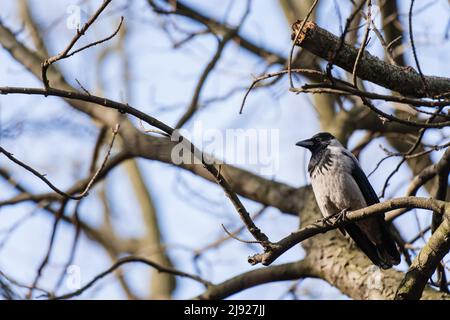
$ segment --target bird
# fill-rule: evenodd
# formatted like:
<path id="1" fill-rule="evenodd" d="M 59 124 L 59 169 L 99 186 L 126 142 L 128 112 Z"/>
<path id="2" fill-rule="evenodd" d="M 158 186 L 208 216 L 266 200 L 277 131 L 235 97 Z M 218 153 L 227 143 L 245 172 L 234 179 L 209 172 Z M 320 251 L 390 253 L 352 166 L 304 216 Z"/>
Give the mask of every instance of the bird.
<path id="1" fill-rule="evenodd" d="M 324 218 L 329 219 L 333 217 L 344 218 L 347 211 L 357 210 L 380 202 L 377 195 L 355 156 L 348 150 L 331 134 L 327 132 L 321 132 L 308 139 L 297 142 L 296 145 L 307 149 L 311 151 L 311 157 L 308 167 L 312 188 L 319 208 Z M 349 223 L 340 228 L 341 232 L 349 235 L 357 245 L 375 265 L 383 269 L 388 269 L 400 263 L 400 254 L 382 213 L 356 222 Z"/>

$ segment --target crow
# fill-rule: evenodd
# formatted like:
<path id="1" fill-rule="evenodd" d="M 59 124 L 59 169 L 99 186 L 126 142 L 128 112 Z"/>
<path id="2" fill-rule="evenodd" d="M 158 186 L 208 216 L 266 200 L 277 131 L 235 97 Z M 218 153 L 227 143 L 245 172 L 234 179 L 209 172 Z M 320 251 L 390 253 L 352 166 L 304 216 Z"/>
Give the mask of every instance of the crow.
<path id="1" fill-rule="evenodd" d="M 321 132 L 306 140 L 301 141 L 295 144 L 310 150 L 312 154 L 308 168 L 315 197 L 322 214 L 325 218 L 336 217 L 340 218 L 345 217 L 346 211 L 360 209 L 380 202 L 378 197 L 363 171 L 354 155 L 349 151 L 331 134 L 327 132 Z M 341 230 L 344 234 L 347 233 L 374 264 L 383 269 L 388 269 L 400 263 L 400 255 L 393 238 L 388 230 L 388 226 L 384 218 L 384 214 L 380 214 L 344 226 Z"/>

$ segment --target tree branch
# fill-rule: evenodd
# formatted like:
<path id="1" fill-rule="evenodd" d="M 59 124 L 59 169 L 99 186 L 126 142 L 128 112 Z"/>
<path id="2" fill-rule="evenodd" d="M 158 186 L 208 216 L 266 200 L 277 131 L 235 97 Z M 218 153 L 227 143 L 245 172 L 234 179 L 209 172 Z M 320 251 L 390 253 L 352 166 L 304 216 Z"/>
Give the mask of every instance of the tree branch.
<path id="1" fill-rule="evenodd" d="M 402 300 L 420 299 L 422 295 L 423 290 L 432 274 L 436 269 L 436 267 L 442 259 L 450 250 L 450 220 L 445 218 L 438 228 L 421 250 L 419 254 L 413 262 L 401 283 L 395 296 L 395 299 Z M 447 214 L 450 212 L 447 209 Z"/>
<path id="2" fill-rule="evenodd" d="M 142 263 L 146 265 L 150 266 L 156 269 L 160 272 L 169 273 L 174 275 L 183 277 L 188 278 L 201 283 L 205 286 L 208 287 L 212 285 L 212 283 L 201 278 L 195 275 L 190 274 L 185 272 L 163 266 L 155 263 L 149 260 L 142 258 L 132 256 L 120 259 L 109 268 L 95 277 L 85 285 L 81 288 L 73 292 L 62 295 L 57 297 L 52 298 L 56 300 L 69 299 L 73 297 L 81 295 L 85 291 L 91 287 L 99 280 L 106 276 L 124 264 L 129 263 L 135 262 Z"/>
<path id="3" fill-rule="evenodd" d="M 362 79 L 369 81 L 407 96 L 420 97 L 426 97 L 421 75 L 411 68 L 406 68 L 389 64 L 372 55 L 365 50 L 361 58 L 356 75 Z M 308 21 L 298 39 L 296 44 L 306 49 L 314 54 L 326 60 L 330 60 L 333 54 L 339 46 L 339 38 L 326 30 L 321 28 L 314 22 Z M 357 49 L 347 44 L 343 44 L 341 48 L 334 58 L 333 63 L 351 73 L 358 53 Z M 450 79 L 442 77 L 426 76 L 425 77 L 431 97 L 440 96 L 446 93 L 450 92 Z M 298 21 L 292 25 L 294 37 L 302 22 Z"/>
<path id="4" fill-rule="evenodd" d="M 238 275 L 219 284 L 211 286 L 204 292 L 194 299 L 207 300 L 212 300 L 223 299 L 241 291 L 252 287 L 266 283 L 278 281 L 292 280 L 309 277 L 315 277 L 312 273 L 309 265 L 307 261 L 297 261 L 299 262 L 289 263 L 249 271 Z"/>
<path id="5" fill-rule="evenodd" d="M 264 265 L 269 265 L 282 254 L 297 244 L 313 236 L 345 225 L 349 223 L 361 220 L 372 215 L 379 214 L 399 208 L 420 208 L 438 212 L 442 215 L 446 214 L 448 219 L 450 219 L 450 203 L 438 200 L 418 197 L 404 197 L 389 200 L 385 202 L 379 203 L 357 210 L 347 213 L 345 219 L 337 221 L 333 223 L 326 223 L 323 219 L 304 227 L 299 230 L 292 233 L 286 237 L 274 244 L 262 254 L 256 254 L 248 259 L 249 263 L 253 265 L 260 263 Z"/>

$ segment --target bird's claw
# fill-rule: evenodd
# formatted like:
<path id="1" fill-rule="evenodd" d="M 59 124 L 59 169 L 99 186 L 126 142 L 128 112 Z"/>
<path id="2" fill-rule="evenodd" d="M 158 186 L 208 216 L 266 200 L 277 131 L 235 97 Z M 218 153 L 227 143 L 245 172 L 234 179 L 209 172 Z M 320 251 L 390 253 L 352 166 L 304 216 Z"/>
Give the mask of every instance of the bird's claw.
<path id="1" fill-rule="evenodd" d="M 348 211 L 348 209 L 346 208 L 344 209 L 338 213 L 336 214 L 336 218 L 335 223 L 340 222 L 345 222 L 347 219 L 346 215 Z"/>
<path id="2" fill-rule="evenodd" d="M 325 218 L 321 219 L 321 223 L 322 221 L 325 225 L 332 226 L 333 224 L 333 223 L 329 221 L 333 218 L 334 215 L 329 215 L 331 216 L 323 217 Z"/>
<path id="3" fill-rule="evenodd" d="M 343 222 L 347 220 L 346 213 L 347 215 L 348 210 L 347 208 L 342 210 L 341 211 L 334 214 L 326 217 L 322 219 L 322 222 L 329 226 L 332 226 L 339 222 Z"/>

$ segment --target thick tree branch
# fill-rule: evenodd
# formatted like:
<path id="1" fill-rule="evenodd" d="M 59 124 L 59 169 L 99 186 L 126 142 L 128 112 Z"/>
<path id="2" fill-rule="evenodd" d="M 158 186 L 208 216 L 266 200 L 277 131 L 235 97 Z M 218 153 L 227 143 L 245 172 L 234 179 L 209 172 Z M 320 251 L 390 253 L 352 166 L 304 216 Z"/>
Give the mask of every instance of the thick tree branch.
<path id="1" fill-rule="evenodd" d="M 450 203 L 433 199 L 414 197 L 404 197 L 402 198 L 392 199 L 385 202 L 375 204 L 368 207 L 353 211 L 347 213 L 345 219 L 337 221 L 333 223 L 326 223 L 322 220 L 304 227 L 299 230 L 292 233 L 286 237 L 274 244 L 262 254 L 257 254 L 249 258 L 248 262 L 254 265 L 260 263 L 264 265 L 269 265 L 282 254 L 297 244 L 317 234 L 326 232 L 352 222 L 358 221 L 372 215 L 379 214 L 399 208 L 420 208 L 438 212 L 442 215 L 446 214 L 448 219 L 450 219 Z"/>
<path id="2" fill-rule="evenodd" d="M 406 196 L 415 196 L 418 190 L 424 185 L 438 175 L 440 177 L 446 177 L 438 180 L 443 184 L 441 186 L 441 191 L 444 196 L 438 197 L 437 199 L 445 201 L 446 197 L 445 196 L 448 190 L 448 174 L 450 166 L 450 148 L 447 148 L 442 157 L 438 162 L 429 166 L 424 169 L 417 175 L 413 178 L 408 187 L 406 192 Z M 401 209 L 390 212 L 386 216 L 386 220 L 391 221 L 408 211 L 407 209 Z M 446 180 L 444 185 L 443 180 Z"/>
<path id="3" fill-rule="evenodd" d="M 289 263 L 249 271 L 238 275 L 223 282 L 222 283 L 210 286 L 205 292 L 195 298 L 195 299 L 208 300 L 212 300 L 223 299 L 249 288 L 266 283 L 277 281 L 295 280 L 296 279 L 314 277 L 314 276 L 311 272 L 311 268 L 307 261 L 297 261 L 299 262 Z"/>
<path id="4" fill-rule="evenodd" d="M 398 285 L 404 277 L 405 273 L 394 269 L 382 270 L 374 266 L 365 254 L 340 233 L 336 230 L 332 230 L 325 233 L 317 235 L 302 242 L 302 247 L 306 252 L 306 257 L 309 261 L 312 273 L 340 290 L 341 292 L 354 299 L 393 299 L 395 295 Z M 307 226 L 315 222 L 321 215 L 320 211 L 316 204 L 312 190 L 309 188 L 309 194 L 305 196 L 305 204 L 304 209 L 300 211 L 301 227 Z M 439 292 L 427 286 L 423 293 L 422 299 L 450 299 L 450 295 Z"/>
<path id="5" fill-rule="evenodd" d="M 78 226 L 86 235 L 89 238 L 105 248 L 108 252 L 114 256 L 121 252 L 134 253 L 135 249 L 134 240 L 129 242 L 122 240 L 113 239 L 111 235 L 91 227 L 82 220 L 78 221 Z M 13 180 L 10 173 L 3 168 L 0 168 L 0 176 L 4 179 L 16 189 L 25 195 L 30 195 L 31 191 L 17 181 Z M 42 199 L 29 199 L 53 216 L 58 215 L 57 210 L 52 208 L 48 201 L 43 196 Z M 64 215 L 61 219 L 66 223 L 75 226 L 75 222 L 68 216 Z M 50 199 L 56 201 L 61 201 L 61 198 Z M 78 188 L 82 190 L 82 187 Z"/>
<path id="6" fill-rule="evenodd" d="M 132 115 L 148 124 L 157 128 L 170 135 L 175 142 L 182 144 L 184 148 L 184 152 L 190 152 L 193 158 L 197 159 L 213 177 L 216 182 L 220 185 L 235 208 L 237 212 L 249 231 L 254 237 L 258 241 L 265 247 L 270 247 L 267 236 L 255 225 L 251 219 L 249 214 L 237 195 L 214 164 L 212 164 L 205 154 L 196 147 L 188 140 L 172 128 L 159 120 L 127 104 L 121 103 L 105 98 L 85 93 L 75 92 L 51 88 L 42 89 L 36 88 L 24 88 L 0 87 L 0 94 L 28 94 L 33 95 L 56 96 L 71 100 L 73 99 L 92 103 Z"/>
<path id="7" fill-rule="evenodd" d="M 426 96 L 420 74 L 413 69 L 401 67 L 389 64 L 372 55 L 365 50 L 361 58 L 356 75 L 362 79 L 369 81 L 407 96 L 422 97 Z M 306 49 L 314 54 L 326 60 L 330 60 L 339 45 L 339 38 L 319 26 L 313 22 L 308 21 L 298 39 L 296 44 Z M 351 73 L 358 53 L 357 49 L 347 44 L 343 44 L 341 48 L 334 58 L 333 63 Z M 424 76 L 429 87 L 429 92 L 432 97 L 440 96 L 450 92 L 450 79 L 442 77 L 428 76 Z M 302 22 L 298 21 L 292 25 L 294 36 Z"/>
<path id="8" fill-rule="evenodd" d="M 419 254 L 413 262 L 401 283 L 395 296 L 395 299 L 403 300 L 404 299 L 420 299 L 424 288 L 435 270 L 437 266 L 450 249 L 450 220 L 445 218 L 438 228 L 421 250 Z"/>

